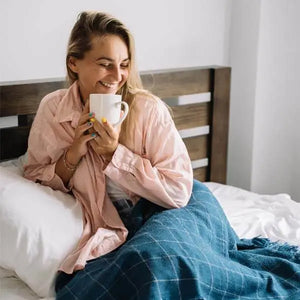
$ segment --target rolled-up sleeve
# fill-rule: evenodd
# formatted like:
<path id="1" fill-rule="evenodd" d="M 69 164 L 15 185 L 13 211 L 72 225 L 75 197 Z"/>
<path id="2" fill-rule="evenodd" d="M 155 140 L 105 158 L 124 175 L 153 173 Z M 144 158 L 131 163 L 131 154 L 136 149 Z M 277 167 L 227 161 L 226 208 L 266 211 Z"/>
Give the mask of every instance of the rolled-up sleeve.
<path id="1" fill-rule="evenodd" d="M 111 161 L 103 172 L 112 179 L 122 184 L 126 189 L 159 205 L 168 208 L 178 208 L 186 205 L 191 195 L 193 178 L 191 163 L 187 150 L 166 107 L 162 104 L 153 105 L 153 106 L 146 120 L 144 146 L 144 153 L 141 155 L 135 153 L 123 145 L 119 145 L 116 150 Z"/>
<path id="2" fill-rule="evenodd" d="M 63 152 L 63 148 L 65 145 L 59 142 L 57 138 L 60 124 L 54 121 L 54 113 L 50 106 L 54 104 L 53 103 L 49 106 L 50 99 L 46 97 L 42 101 L 39 108 L 31 129 L 28 141 L 27 160 L 24 169 L 24 177 L 31 180 L 51 187 L 56 190 L 60 190 L 64 192 L 68 192 L 69 188 L 65 186 L 62 180 L 55 172 L 56 163 Z"/>
<path id="3" fill-rule="evenodd" d="M 43 185 L 49 186 L 55 190 L 59 190 L 65 192 L 69 192 L 70 190 L 69 188 L 65 186 L 62 180 L 55 172 L 56 162 L 51 164 L 46 165 L 42 165 L 37 163 L 33 163 L 33 157 L 28 150 L 28 158 L 29 158 L 28 162 L 24 167 L 24 177 L 35 182 L 39 182 Z"/>

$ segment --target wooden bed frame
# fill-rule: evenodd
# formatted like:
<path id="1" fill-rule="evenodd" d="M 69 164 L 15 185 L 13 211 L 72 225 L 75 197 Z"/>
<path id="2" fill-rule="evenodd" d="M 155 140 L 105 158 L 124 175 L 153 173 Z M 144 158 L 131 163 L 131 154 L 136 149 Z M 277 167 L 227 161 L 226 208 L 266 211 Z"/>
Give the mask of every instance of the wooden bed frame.
<path id="1" fill-rule="evenodd" d="M 172 108 L 174 121 L 188 149 L 192 162 L 195 178 L 201 181 L 212 181 L 226 184 L 227 150 L 229 115 L 230 83 L 231 69 L 227 67 L 213 67 L 175 69 L 145 72 L 140 73 L 145 88 L 161 98 Z M 0 160 L 6 160 L 18 157 L 26 152 L 28 135 L 35 113 L 42 98 L 47 94 L 55 90 L 67 87 L 66 81 L 23 82 L 4 85 L 0 85 L 0 117 L 18 116 L 18 126 L 0 129 Z"/>

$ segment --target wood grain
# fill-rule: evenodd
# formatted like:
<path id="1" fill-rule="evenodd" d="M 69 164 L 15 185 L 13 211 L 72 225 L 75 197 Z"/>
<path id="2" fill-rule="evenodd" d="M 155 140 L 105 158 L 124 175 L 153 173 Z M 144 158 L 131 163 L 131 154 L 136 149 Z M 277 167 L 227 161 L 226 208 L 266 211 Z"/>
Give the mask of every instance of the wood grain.
<path id="1" fill-rule="evenodd" d="M 175 71 L 169 70 L 157 72 L 153 71 L 146 74 L 142 74 L 142 81 L 145 88 L 149 90 L 156 95 L 162 98 L 167 97 L 171 97 L 175 96 L 192 94 L 196 93 L 209 92 L 211 84 L 210 69 L 190 69 L 184 70 Z"/>
<path id="2" fill-rule="evenodd" d="M 202 126 L 209 125 L 210 117 L 210 103 L 200 103 L 202 104 L 181 105 L 172 107 L 174 122 L 178 130 L 186 129 L 196 127 Z"/>
<path id="3" fill-rule="evenodd" d="M 206 167 L 201 167 L 203 168 L 198 168 L 193 170 L 194 178 L 202 182 L 208 181 L 208 168 Z"/>
<path id="4" fill-rule="evenodd" d="M 230 92 L 230 88 L 231 68 L 216 68 L 214 71 L 213 101 L 212 116 L 211 135 L 210 164 L 210 169 L 209 180 L 212 181 L 222 183 L 226 183 L 227 159 L 228 136 L 229 124 L 229 110 Z"/>
<path id="5" fill-rule="evenodd" d="M 186 146 L 191 160 L 196 160 L 200 159 L 205 158 L 208 156 L 208 136 L 206 135 L 202 135 L 204 136 L 199 136 L 187 138 L 183 139 L 184 142 Z"/>
<path id="6" fill-rule="evenodd" d="M 0 117 L 15 115 L 21 115 L 32 114 L 36 113 L 36 111 L 42 98 L 49 93 L 54 91 L 58 89 L 64 88 L 67 84 L 63 81 L 59 81 L 57 82 L 43 82 L 27 84 L 17 84 L 4 86 L 0 86 Z"/>

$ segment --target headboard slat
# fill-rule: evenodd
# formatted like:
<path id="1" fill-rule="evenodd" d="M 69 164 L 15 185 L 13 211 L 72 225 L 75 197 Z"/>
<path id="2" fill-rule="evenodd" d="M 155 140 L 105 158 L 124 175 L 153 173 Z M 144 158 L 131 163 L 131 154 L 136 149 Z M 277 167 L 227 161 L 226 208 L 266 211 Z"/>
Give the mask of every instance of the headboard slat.
<path id="1" fill-rule="evenodd" d="M 208 155 L 208 150 L 207 152 L 208 144 L 208 136 L 206 135 L 202 135 L 204 136 L 200 136 L 188 138 L 183 139 L 184 142 L 188 150 L 191 160 L 195 160 L 203 158 L 206 158 Z"/>
<path id="2" fill-rule="evenodd" d="M 210 69 L 202 69 L 200 68 L 196 69 L 190 68 L 192 69 L 180 70 L 168 70 L 155 72 L 150 72 L 150 74 L 142 73 L 141 77 L 145 88 L 149 90 L 159 97 L 164 98 L 192 94 L 208 92 L 210 91 L 211 83 Z"/>
<path id="3" fill-rule="evenodd" d="M 27 84 L 17 84 L 4 86 L 0 86 L 0 117 L 15 115 L 35 114 L 38 107 L 40 101 L 45 95 L 58 89 L 65 88 L 67 84 L 63 81 L 59 81 L 55 82 L 42 82 Z"/>
<path id="4" fill-rule="evenodd" d="M 209 125 L 210 115 L 210 103 L 203 103 L 199 104 L 195 104 L 178 106 L 172 107 L 173 117 L 174 115 L 174 121 L 177 128 L 179 130 Z"/>
<path id="5" fill-rule="evenodd" d="M 200 168 L 194 169 L 194 178 L 198 180 L 204 182 L 202 181 L 207 181 L 208 179 L 207 177 L 208 169 L 207 167 L 204 167 Z"/>

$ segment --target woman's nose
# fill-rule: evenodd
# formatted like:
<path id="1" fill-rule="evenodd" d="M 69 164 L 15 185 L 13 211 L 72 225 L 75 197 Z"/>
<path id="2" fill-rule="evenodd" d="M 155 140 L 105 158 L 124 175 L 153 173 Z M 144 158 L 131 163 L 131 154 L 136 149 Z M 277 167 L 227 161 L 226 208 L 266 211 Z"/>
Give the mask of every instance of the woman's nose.
<path id="1" fill-rule="evenodd" d="M 122 79 L 122 72 L 121 68 L 116 66 L 113 70 L 113 73 L 112 71 L 114 78 L 114 80 L 118 82 L 120 82 Z"/>

